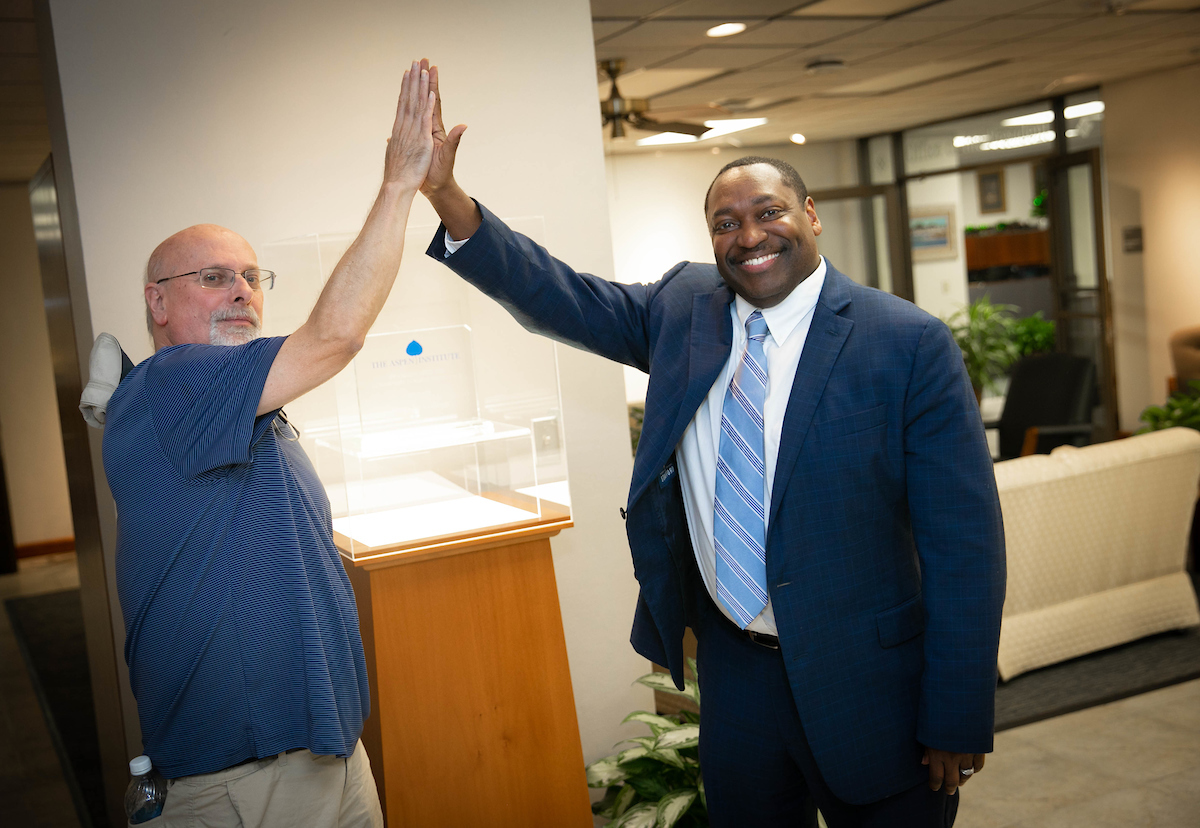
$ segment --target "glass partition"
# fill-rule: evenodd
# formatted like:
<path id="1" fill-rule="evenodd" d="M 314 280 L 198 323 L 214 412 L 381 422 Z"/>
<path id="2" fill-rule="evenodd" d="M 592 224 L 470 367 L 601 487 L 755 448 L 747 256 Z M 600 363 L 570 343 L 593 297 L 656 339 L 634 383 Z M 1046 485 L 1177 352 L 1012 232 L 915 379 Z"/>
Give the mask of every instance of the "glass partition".
<path id="1" fill-rule="evenodd" d="M 1053 113 L 1050 101 L 1041 101 L 1008 109 L 908 130 L 903 133 L 905 172 L 908 176 L 982 164 L 1007 163 L 1014 159 L 1048 154 L 1052 149 L 1054 138 Z"/>
<path id="2" fill-rule="evenodd" d="M 335 379 L 288 405 L 286 412 L 329 495 L 336 543 L 353 560 L 401 553 L 570 519 L 570 502 L 554 342 L 525 332 L 501 307 L 423 253 L 436 228 L 411 228 L 407 235 L 404 260 L 392 293 L 358 356 Z M 303 323 L 327 277 L 355 237 L 349 234 L 316 234 L 266 245 L 262 260 L 281 275 L 264 314 L 269 334 L 288 333 Z M 543 236 L 542 219 L 515 219 L 508 223 L 538 241 Z"/>

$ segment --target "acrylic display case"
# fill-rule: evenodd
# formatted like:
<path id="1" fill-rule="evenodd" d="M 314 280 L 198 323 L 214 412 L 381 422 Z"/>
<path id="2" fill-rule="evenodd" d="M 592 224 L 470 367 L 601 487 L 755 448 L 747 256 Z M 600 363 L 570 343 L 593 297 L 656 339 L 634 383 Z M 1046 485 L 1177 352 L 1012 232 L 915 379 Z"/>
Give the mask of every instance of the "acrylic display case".
<path id="1" fill-rule="evenodd" d="M 356 561 L 459 544 L 470 537 L 489 538 L 570 522 L 570 501 L 554 342 L 526 332 L 496 303 L 424 254 L 435 227 L 410 228 L 400 272 L 390 297 L 356 359 L 332 381 L 288 405 L 285 410 L 329 495 L 336 541 L 343 554 Z M 334 267 L 353 240 L 354 234 L 316 234 L 269 244 L 261 251 L 260 264 L 279 273 L 275 288 L 265 297 L 265 334 L 287 334 L 302 324 Z M 516 219 L 511 225 L 536 240 L 543 236 L 542 219 Z"/>

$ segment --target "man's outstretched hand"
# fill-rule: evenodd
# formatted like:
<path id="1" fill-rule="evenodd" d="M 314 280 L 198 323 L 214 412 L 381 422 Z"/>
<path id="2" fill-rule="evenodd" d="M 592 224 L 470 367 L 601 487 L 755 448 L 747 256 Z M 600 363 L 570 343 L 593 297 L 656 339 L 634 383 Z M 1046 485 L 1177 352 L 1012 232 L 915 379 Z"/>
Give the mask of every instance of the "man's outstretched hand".
<path id="1" fill-rule="evenodd" d="M 922 763 L 929 766 L 929 787 L 935 791 L 945 788 L 947 795 L 954 795 L 960 785 L 966 784 L 973 774 L 981 770 L 985 762 L 985 754 L 954 753 L 926 747 Z M 970 774 L 963 776 L 962 770 L 971 770 Z"/>
<path id="2" fill-rule="evenodd" d="M 427 60 L 413 62 L 411 68 L 404 73 L 395 121 L 385 154 L 384 179 L 385 186 L 393 184 L 406 191 L 415 192 L 427 177 L 434 151 L 433 124 L 435 97 L 430 87 L 431 81 Z"/>
<path id="3" fill-rule="evenodd" d="M 444 126 L 437 67 L 428 67 L 428 61 L 422 61 L 422 66 L 429 70 L 430 89 L 434 99 L 432 128 L 433 144 L 433 155 L 429 171 L 421 188 L 421 192 L 431 200 L 438 191 L 454 184 L 453 170 L 457 149 L 466 125 L 458 124 L 448 134 Z"/>
<path id="4" fill-rule="evenodd" d="M 429 68 L 430 89 L 433 100 L 433 119 L 432 123 L 433 153 L 429 170 L 420 189 L 437 211 L 452 239 L 465 241 L 480 227 L 482 216 L 474 201 L 459 187 L 454 178 L 454 167 L 457 149 L 466 126 L 459 124 L 447 133 L 443 120 L 438 70 L 435 66 Z"/>

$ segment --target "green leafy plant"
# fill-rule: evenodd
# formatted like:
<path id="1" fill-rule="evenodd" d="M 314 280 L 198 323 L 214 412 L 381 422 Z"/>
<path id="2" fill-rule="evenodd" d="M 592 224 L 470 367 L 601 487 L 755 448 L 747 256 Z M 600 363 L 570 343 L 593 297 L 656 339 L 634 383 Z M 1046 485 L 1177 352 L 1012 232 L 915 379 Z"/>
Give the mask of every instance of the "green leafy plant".
<path id="1" fill-rule="evenodd" d="M 1011 334 L 1020 357 L 1052 352 L 1055 348 L 1056 336 L 1056 325 L 1054 321 L 1044 319 L 1041 311 L 1015 321 L 1012 326 Z"/>
<path id="2" fill-rule="evenodd" d="M 607 789 L 605 797 L 591 806 L 594 814 L 612 819 L 609 828 L 700 828 L 709 824 L 698 752 L 699 736 L 699 714 L 688 711 L 669 717 L 636 710 L 622 722 L 641 722 L 649 728 L 651 735 L 626 739 L 615 747 L 629 746 L 586 767 L 588 786 Z M 686 697 L 698 706 L 700 702 L 699 686 L 695 680 L 685 679 L 684 691 L 677 690 L 669 674 L 654 672 L 635 680 L 658 691 Z M 693 675 L 697 675 L 695 659 L 687 659 Z"/>
<path id="3" fill-rule="evenodd" d="M 632 403 L 627 405 L 632 449 L 635 455 L 639 443 L 643 424 L 644 414 L 644 404 Z"/>
<path id="4" fill-rule="evenodd" d="M 993 304 L 988 297 L 984 296 L 962 308 L 946 320 L 963 355 L 966 368 L 977 398 L 981 396 L 983 391 L 994 388 L 1009 367 L 1020 355 L 1013 337 L 1014 320 L 1012 313 L 1014 306 L 1005 304 Z"/>
<path id="5" fill-rule="evenodd" d="M 1045 217 L 1047 213 L 1047 207 L 1049 196 L 1047 189 L 1041 189 L 1032 201 L 1030 216 L 1036 218 Z"/>
<path id="6" fill-rule="evenodd" d="M 1178 391 L 1171 395 L 1163 406 L 1148 406 L 1141 414 L 1139 418 L 1146 425 L 1137 432 L 1139 434 L 1178 426 L 1190 428 L 1200 431 L 1200 381 L 1193 380 L 1189 382 L 1190 391 Z"/>

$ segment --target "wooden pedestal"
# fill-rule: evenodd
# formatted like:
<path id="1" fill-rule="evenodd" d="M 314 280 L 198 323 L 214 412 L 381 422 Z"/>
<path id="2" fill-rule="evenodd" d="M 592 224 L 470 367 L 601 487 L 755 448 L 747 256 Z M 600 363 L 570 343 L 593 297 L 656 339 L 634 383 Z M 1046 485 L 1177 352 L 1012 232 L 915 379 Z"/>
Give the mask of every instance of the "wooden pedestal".
<path id="1" fill-rule="evenodd" d="M 593 825 L 549 541 L 550 537 L 570 525 L 569 519 L 507 535 L 406 550 L 355 562 L 343 557 L 356 595 L 371 687 L 372 711 L 362 734 L 390 827 L 397 828 L 539 826 L 588 828 Z"/>

